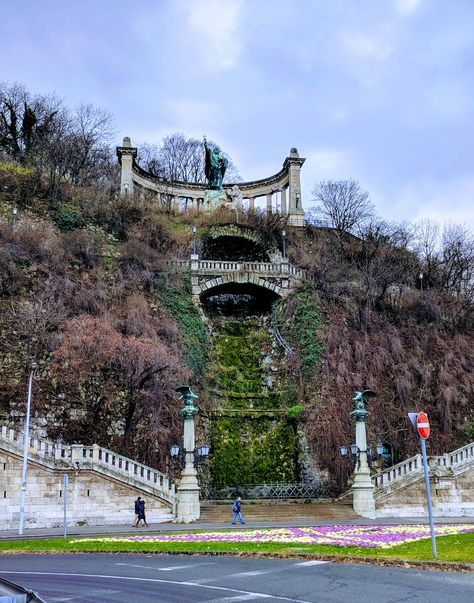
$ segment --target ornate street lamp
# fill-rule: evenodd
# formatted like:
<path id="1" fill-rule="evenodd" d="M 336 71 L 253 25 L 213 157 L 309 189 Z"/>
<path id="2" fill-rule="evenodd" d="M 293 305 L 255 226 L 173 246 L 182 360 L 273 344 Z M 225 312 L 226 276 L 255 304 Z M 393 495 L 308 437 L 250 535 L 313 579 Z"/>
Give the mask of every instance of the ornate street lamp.
<path id="1" fill-rule="evenodd" d="M 378 394 L 371 390 L 365 390 L 361 391 L 357 391 L 353 399 L 355 407 L 353 411 L 350 412 L 350 416 L 354 418 L 356 423 L 356 435 L 355 442 L 349 446 L 343 445 L 340 448 L 341 455 L 345 458 L 350 458 L 353 464 L 354 480 L 352 488 L 353 494 L 353 507 L 355 512 L 362 516 L 373 517 L 375 512 L 375 505 L 373 495 L 373 486 L 370 475 L 370 468 L 372 464 L 372 452 L 370 446 L 367 446 L 365 421 L 369 413 L 365 407 L 369 399 L 374 397 Z M 377 443 L 376 448 L 377 454 L 383 452 L 383 447 L 381 443 Z"/>
<path id="2" fill-rule="evenodd" d="M 283 229 L 282 231 L 282 235 L 283 253 L 283 259 L 285 259 L 286 255 L 285 240 L 286 242 L 286 234 L 287 234 L 285 229 Z"/>
<path id="3" fill-rule="evenodd" d="M 198 396 L 187 386 L 183 386 L 176 389 L 180 401 L 185 402 L 181 412 L 184 419 L 183 440 L 183 448 L 181 452 L 179 445 L 175 444 L 170 448 L 171 457 L 182 466 L 181 478 L 178 487 L 177 522 L 187 523 L 197 520 L 200 516 L 199 488 L 196 467 L 209 455 L 209 446 L 205 445 L 195 448 L 195 419 L 198 409 L 194 403 Z"/>

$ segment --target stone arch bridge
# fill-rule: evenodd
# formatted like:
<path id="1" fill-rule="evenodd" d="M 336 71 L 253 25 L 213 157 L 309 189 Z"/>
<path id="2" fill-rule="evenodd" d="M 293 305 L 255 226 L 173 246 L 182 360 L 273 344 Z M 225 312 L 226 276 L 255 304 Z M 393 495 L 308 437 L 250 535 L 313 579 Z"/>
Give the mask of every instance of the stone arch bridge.
<path id="1" fill-rule="evenodd" d="M 277 262 L 254 262 L 210 260 L 200 259 L 194 256 L 188 264 L 191 272 L 192 292 L 194 299 L 199 302 L 202 294 L 212 289 L 221 287 L 228 284 L 251 285 L 262 288 L 274 293 L 278 297 L 285 298 L 297 287 L 303 278 L 305 272 L 285 261 Z"/>

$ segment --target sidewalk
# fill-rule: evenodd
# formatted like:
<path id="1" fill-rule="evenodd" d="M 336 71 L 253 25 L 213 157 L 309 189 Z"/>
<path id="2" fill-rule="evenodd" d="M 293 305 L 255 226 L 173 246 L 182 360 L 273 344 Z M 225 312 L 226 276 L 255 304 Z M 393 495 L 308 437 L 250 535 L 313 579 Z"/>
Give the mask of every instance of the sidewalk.
<path id="1" fill-rule="evenodd" d="M 247 523 L 243 526 L 237 525 L 233 527 L 230 521 L 226 523 L 206 523 L 196 522 L 189 524 L 166 523 L 154 524 L 145 527 L 135 528 L 130 525 L 102 526 L 68 526 L 67 536 L 71 537 L 96 535 L 101 536 L 106 535 L 140 533 L 157 533 L 171 531 L 213 530 L 226 529 L 277 528 L 292 527 L 303 527 L 329 525 L 404 525 L 412 524 L 419 525 L 424 524 L 428 525 L 428 518 L 385 518 L 372 520 L 364 518 L 341 520 L 320 521 L 252 522 Z M 64 533 L 63 527 L 56 528 L 26 528 L 22 536 L 18 536 L 18 530 L 10 530 L 0 531 L 0 540 L 46 538 L 62 538 Z M 435 519 L 435 524 L 442 524 L 463 523 L 470 524 L 474 523 L 474 517 L 441 517 Z"/>

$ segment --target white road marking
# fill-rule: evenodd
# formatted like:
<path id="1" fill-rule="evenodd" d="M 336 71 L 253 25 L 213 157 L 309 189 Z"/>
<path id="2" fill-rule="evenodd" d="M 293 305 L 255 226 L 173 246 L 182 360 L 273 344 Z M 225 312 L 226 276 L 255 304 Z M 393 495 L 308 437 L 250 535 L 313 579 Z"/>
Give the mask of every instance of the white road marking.
<path id="1" fill-rule="evenodd" d="M 133 567 L 137 568 L 141 568 L 158 571 L 171 571 L 190 568 L 205 565 L 213 565 L 213 563 L 201 563 L 186 565 L 173 566 L 163 567 L 156 567 L 141 565 L 130 564 L 124 563 L 115 563 L 115 565 L 120 566 Z"/>
<path id="2" fill-rule="evenodd" d="M 320 560 L 309 560 L 311 561 L 302 562 L 294 564 L 294 566 L 310 566 L 317 565 L 326 564 L 330 563 L 328 561 Z"/>
<path id="3" fill-rule="evenodd" d="M 87 578 L 100 578 L 114 580 L 121 580 L 158 583 L 195 587 L 206 589 L 231 592 L 241 595 L 253 596 L 255 598 L 272 598 L 281 601 L 286 601 L 290 603 L 311 603 L 310 601 L 297 599 L 275 595 L 269 595 L 265 593 L 259 593 L 218 586 L 201 585 L 194 582 L 146 578 L 110 575 L 55 572 L 21 571 L 14 571 L 0 570 L 0 574 L 15 575 L 24 575 L 31 576 L 35 575 L 64 577 Z"/>
<path id="4" fill-rule="evenodd" d="M 239 573 L 231 574 L 228 577 L 234 578 L 239 577 L 237 578 L 243 577 L 254 576 L 266 574 L 271 573 L 275 570 L 254 570 L 256 571 L 251 571 Z"/>
<path id="5" fill-rule="evenodd" d="M 252 593 L 247 595 L 227 597 L 220 598 L 207 601 L 207 603 L 227 603 L 245 601 L 255 600 L 255 598 L 272 598 L 272 595 L 256 595 Z"/>

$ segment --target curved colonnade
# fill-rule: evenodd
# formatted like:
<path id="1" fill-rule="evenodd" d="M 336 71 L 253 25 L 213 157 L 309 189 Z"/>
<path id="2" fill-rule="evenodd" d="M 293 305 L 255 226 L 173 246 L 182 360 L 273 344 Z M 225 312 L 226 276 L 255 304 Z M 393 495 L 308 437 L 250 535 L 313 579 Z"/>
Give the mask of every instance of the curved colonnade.
<path id="1" fill-rule="evenodd" d="M 233 184 L 224 184 L 224 190 L 232 202 L 228 206 L 238 208 L 238 203 L 250 210 L 255 209 L 255 200 L 262 197 L 266 197 L 266 209 L 268 213 L 277 212 L 288 217 L 288 222 L 294 226 L 304 226 L 304 213 L 301 194 L 300 171 L 305 159 L 299 157 L 297 149 L 292 148 L 288 157 L 284 160 L 282 168 L 277 174 L 263 179 Z M 185 200 L 185 206 L 196 211 L 210 211 L 204 204 L 206 184 L 174 181 L 170 182 L 155 177 L 140 167 L 136 160 L 137 156 L 137 147 L 132 147 L 130 137 L 124 137 L 122 146 L 117 147 L 117 154 L 121 167 L 121 194 L 126 195 L 148 191 L 158 196 L 165 195 L 172 198 L 172 202 L 176 208 L 180 206 L 180 200 Z"/>

